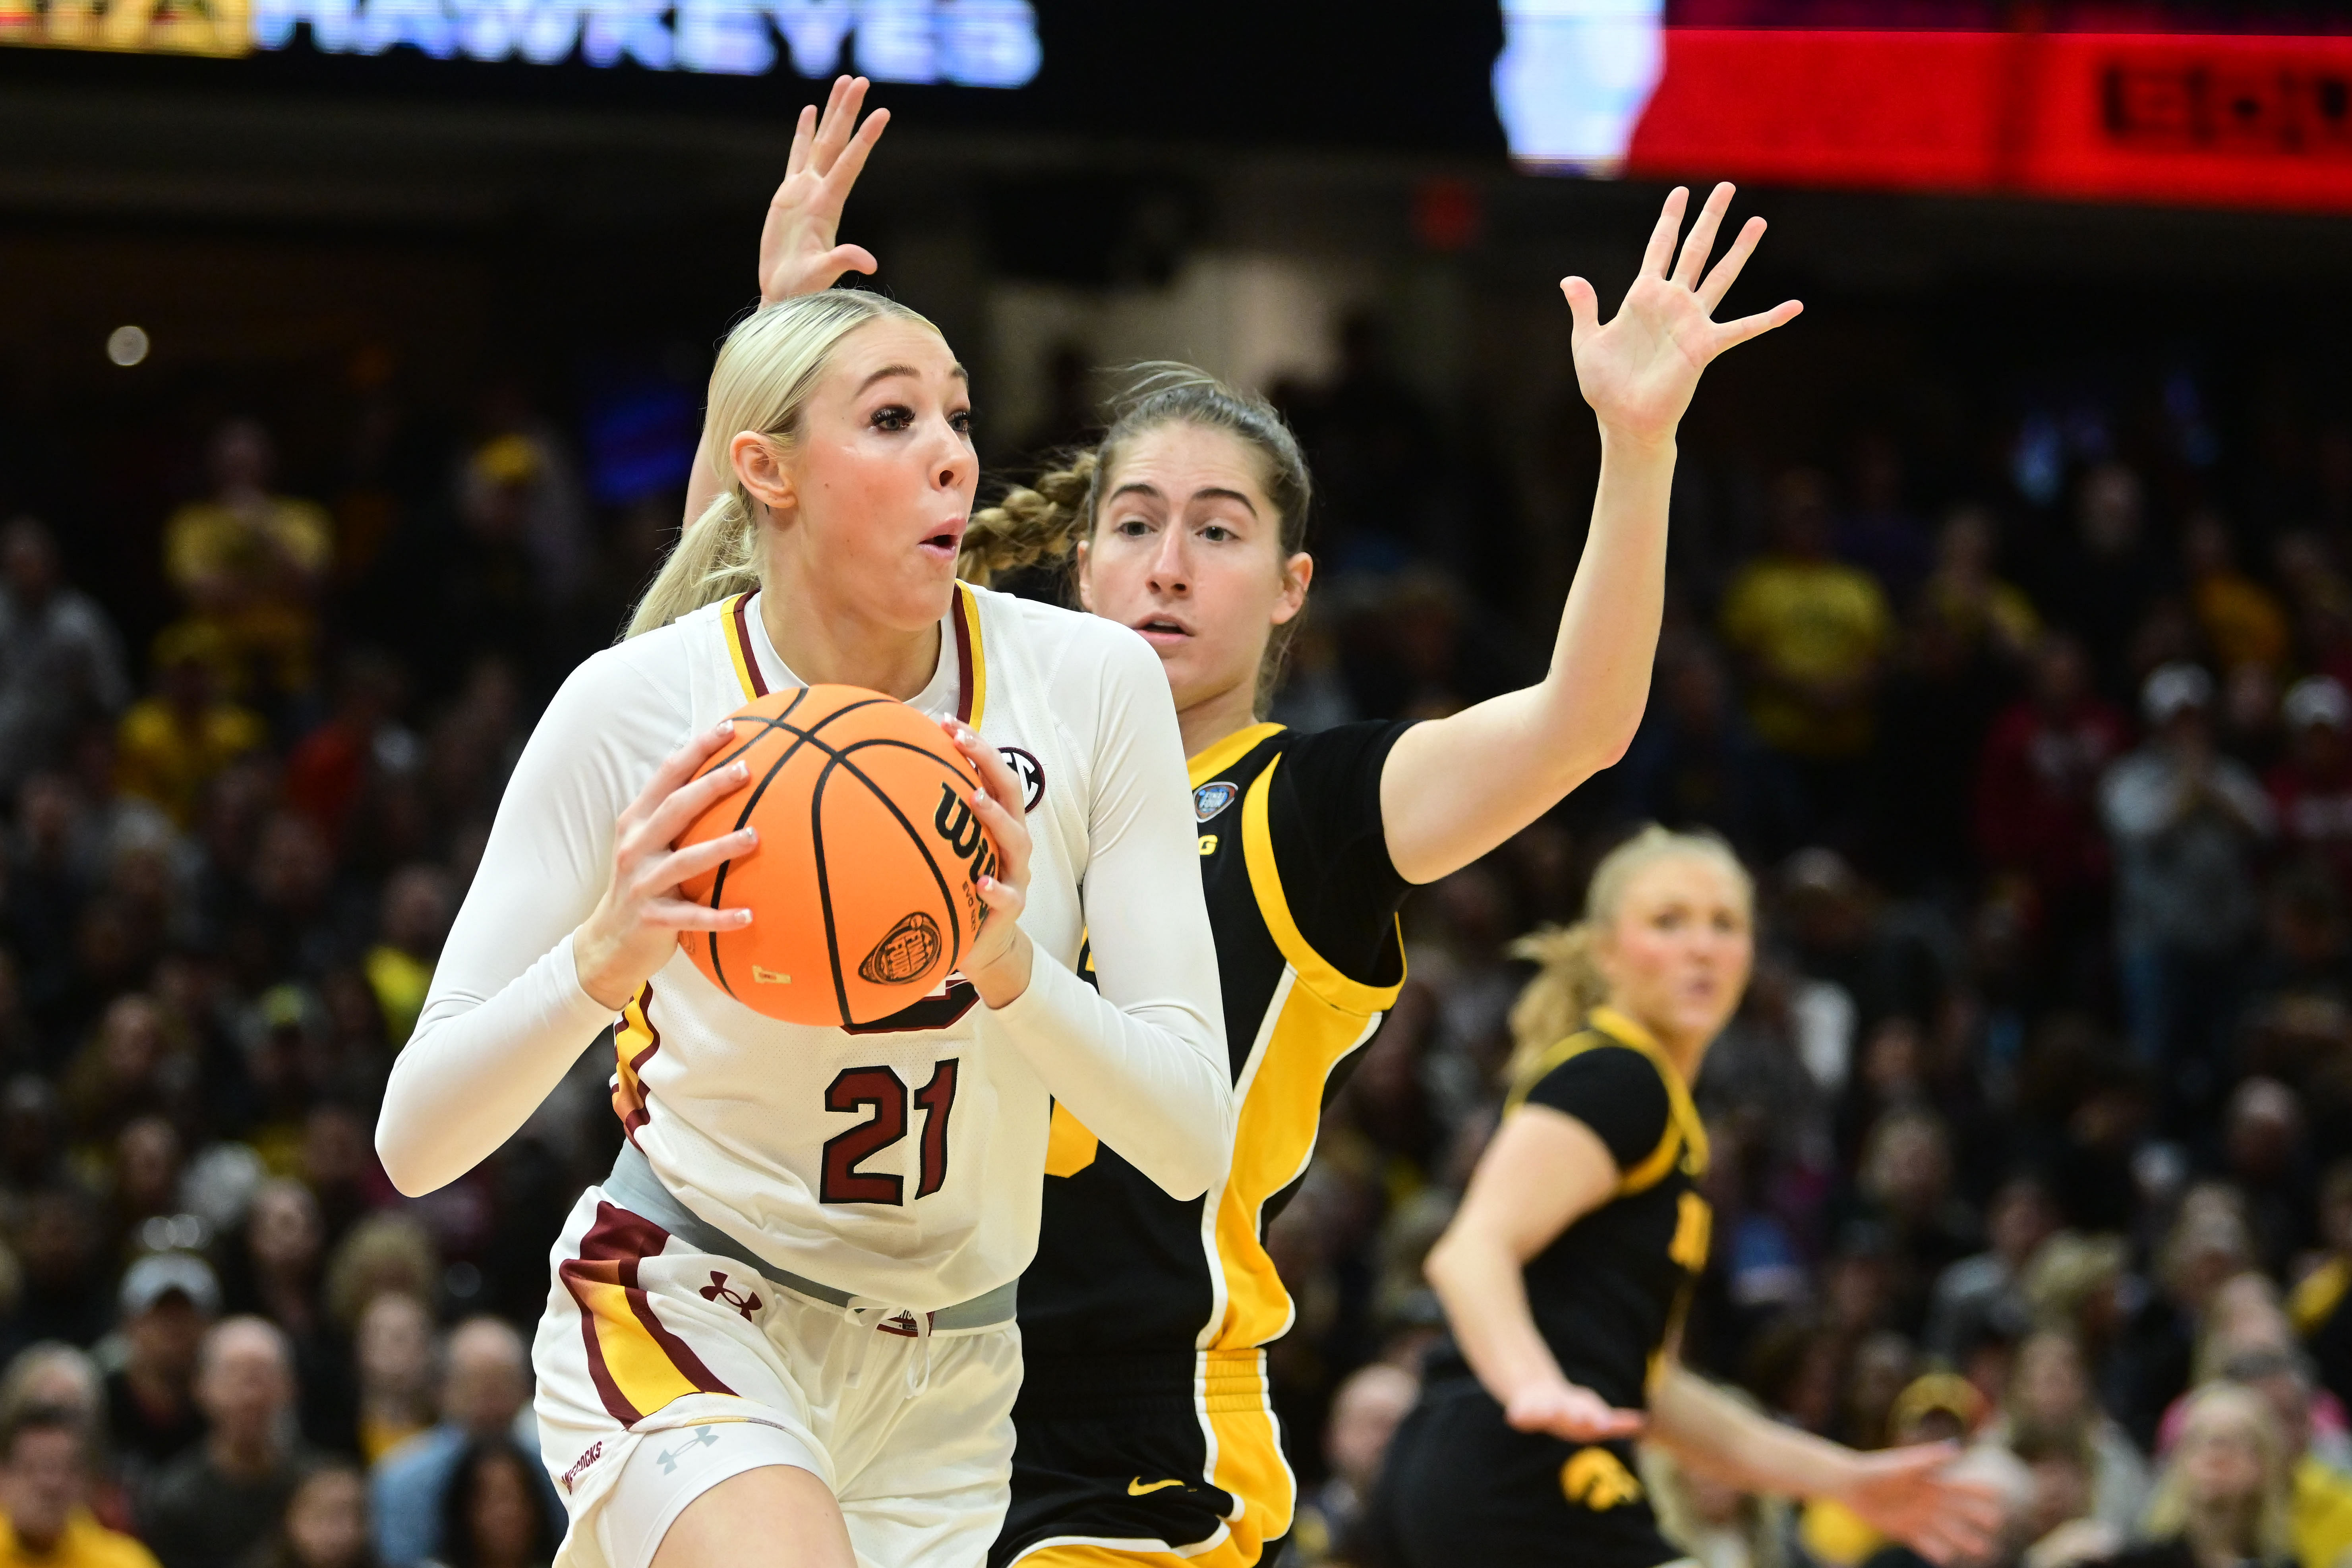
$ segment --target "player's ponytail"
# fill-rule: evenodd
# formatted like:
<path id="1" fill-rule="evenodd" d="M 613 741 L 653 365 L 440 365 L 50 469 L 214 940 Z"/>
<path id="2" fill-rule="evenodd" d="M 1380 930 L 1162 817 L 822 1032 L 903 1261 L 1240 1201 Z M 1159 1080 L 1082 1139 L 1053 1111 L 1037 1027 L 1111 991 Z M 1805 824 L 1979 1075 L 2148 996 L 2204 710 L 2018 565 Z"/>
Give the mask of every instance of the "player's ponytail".
<path id="1" fill-rule="evenodd" d="M 1640 873 L 1663 860 L 1703 858 L 1726 870 L 1752 907 L 1753 880 L 1727 841 L 1708 831 L 1675 832 L 1654 823 L 1641 829 L 1601 858 L 1589 883 L 1584 915 L 1572 925 L 1546 927 L 1517 940 L 1510 948 L 1511 956 L 1535 963 L 1538 969 L 1514 1004 L 1509 1019 L 1515 1048 L 1506 1074 L 1507 1082 L 1517 1085 L 1549 1048 L 1582 1026 L 1586 1014 L 1608 999 L 1609 986 L 1594 953 L 1601 935 L 1615 923 L 1626 894 Z"/>
<path id="2" fill-rule="evenodd" d="M 796 436 L 808 402 L 839 344 L 851 331 L 878 319 L 902 320 L 937 330 L 919 313 L 879 294 L 853 289 L 829 289 L 762 307 L 734 327 L 722 346 L 711 375 L 706 427 L 713 439 L 709 457 L 721 489 L 711 503 L 686 526 L 631 616 L 625 637 L 642 635 L 700 606 L 758 587 L 759 530 L 762 510 L 740 485 L 734 471 L 730 447 L 734 434 L 753 430 L 786 445 Z"/>

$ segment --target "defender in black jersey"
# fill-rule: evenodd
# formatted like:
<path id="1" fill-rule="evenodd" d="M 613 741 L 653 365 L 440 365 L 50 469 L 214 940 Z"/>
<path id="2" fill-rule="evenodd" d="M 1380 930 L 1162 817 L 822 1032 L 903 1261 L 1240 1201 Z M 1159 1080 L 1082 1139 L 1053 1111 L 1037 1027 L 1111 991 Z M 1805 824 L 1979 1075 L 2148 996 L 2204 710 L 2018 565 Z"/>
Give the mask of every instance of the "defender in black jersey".
<path id="1" fill-rule="evenodd" d="M 1229 1180 L 1204 1199 L 1175 1202 L 1057 1107 L 1037 1258 L 1023 1279 L 1025 1378 L 1015 1409 L 1014 1500 L 991 1561 L 1052 1562 L 1057 1546 L 1115 1542 L 1155 1552 L 1208 1544 L 1208 1563 L 1254 1563 L 1265 1542 L 1287 1531 L 1295 1491 L 1267 1402 L 1261 1347 L 1288 1329 L 1293 1310 L 1261 1239 L 1304 1173 L 1325 1102 L 1394 997 L 1404 975 L 1396 910 L 1409 889 L 1386 849 L 1378 794 L 1381 767 L 1405 724 L 1356 723 L 1309 735 L 1263 723 L 1235 732 L 1192 761 L 1202 877 L 1217 940 L 1241 1131 Z"/>
<path id="2" fill-rule="evenodd" d="M 1579 382 L 1601 426 L 1603 457 L 1591 527 L 1545 679 L 1440 719 L 1296 734 L 1260 721 L 1276 645 L 1302 609 L 1315 563 L 1302 550 L 1311 484 L 1297 442 L 1272 407 L 1186 366 L 1150 368 L 1095 447 L 972 517 L 961 553 L 970 576 L 1066 561 L 1084 607 L 1129 626 L 1160 653 L 1192 765 L 1200 857 L 1219 952 L 1237 1125 L 1227 1179 L 1191 1204 L 1168 1201 L 1065 1108 L 1055 1109 L 1045 1171 L 1041 1249 L 1020 1287 L 1025 1378 L 1018 1409 L 1011 1504 L 992 1568 L 1097 1568 L 1122 1562 L 1244 1568 L 1279 1554 L 1297 1492 L 1268 1398 L 1264 1347 L 1289 1329 L 1293 1308 L 1263 1244 L 1265 1226 L 1307 1171 L 1324 1103 L 1392 1001 L 1404 977 L 1396 911 L 1409 888 L 1454 872 L 1497 847 L 1622 752 L 1640 721 L 1660 622 L 1674 433 L 1705 365 L 1724 350 L 1793 318 L 1797 305 L 1718 324 L 1712 316 L 1762 234 L 1751 218 L 1711 272 L 1706 267 L 1732 193 L 1719 185 L 1680 245 L 1688 192 L 1670 195 L 1623 308 L 1604 327 L 1590 284 L 1564 279 Z M 772 202 L 761 253 L 762 279 L 872 269 L 865 251 L 834 245 L 845 180 L 793 173 Z"/>
<path id="3" fill-rule="evenodd" d="M 1375 1545 L 1391 1568 L 1653 1568 L 1685 1555 L 1660 1533 L 1633 1460 L 1637 1435 L 1662 1442 L 1700 1468 L 1754 1489 L 1834 1496 L 1885 1532 L 1939 1561 L 1982 1547 L 1999 1510 L 1985 1489 L 1942 1474 L 1954 1453 L 1935 1446 L 1862 1455 L 1774 1423 L 1681 1368 L 1675 1352 L 1681 1321 L 1707 1255 L 1711 1214 L 1700 1191 L 1708 1142 L 1686 1088 L 1708 1046 L 1738 1005 L 1752 960 L 1749 880 L 1722 841 L 1650 827 L 1602 858 L 1578 927 L 1532 937 L 1518 951 L 1545 963 L 1512 1016 L 1519 1047 L 1504 1117 L 1427 1268 L 1454 1333 L 1425 1366 L 1423 1399 L 1394 1435 L 1376 1500 Z"/>

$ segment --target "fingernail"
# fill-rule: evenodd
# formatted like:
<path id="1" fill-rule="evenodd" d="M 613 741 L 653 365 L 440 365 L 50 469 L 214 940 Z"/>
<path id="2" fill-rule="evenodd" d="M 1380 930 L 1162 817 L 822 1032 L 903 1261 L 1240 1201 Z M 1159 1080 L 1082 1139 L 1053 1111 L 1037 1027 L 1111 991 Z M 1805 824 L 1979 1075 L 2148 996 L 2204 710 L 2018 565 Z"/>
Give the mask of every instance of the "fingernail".
<path id="1" fill-rule="evenodd" d="M 747 908 L 737 911 L 737 919 L 736 922 L 738 926 L 747 926 L 753 921 L 753 911 Z"/>
<path id="2" fill-rule="evenodd" d="M 759 836 L 756 828 L 745 828 L 740 835 L 740 841 L 747 846 L 756 846 L 759 840 Z"/>
<path id="3" fill-rule="evenodd" d="M 732 777 L 739 781 L 748 779 L 749 769 L 747 764 L 739 762 L 731 764 L 730 771 Z"/>
<path id="4" fill-rule="evenodd" d="M 990 876 L 982 876 L 975 884 L 976 888 L 983 892 L 992 889 L 996 885 L 996 879 Z"/>
<path id="5" fill-rule="evenodd" d="M 731 718 L 719 721 L 713 732 L 719 737 L 725 737 L 731 734 L 734 725 L 734 721 Z"/>
<path id="6" fill-rule="evenodd" d="M 987 792 L 984 789 L 973 792 L 972 801 L 975 805 L 982 805 L 988 803 L 990 797 Z"/>

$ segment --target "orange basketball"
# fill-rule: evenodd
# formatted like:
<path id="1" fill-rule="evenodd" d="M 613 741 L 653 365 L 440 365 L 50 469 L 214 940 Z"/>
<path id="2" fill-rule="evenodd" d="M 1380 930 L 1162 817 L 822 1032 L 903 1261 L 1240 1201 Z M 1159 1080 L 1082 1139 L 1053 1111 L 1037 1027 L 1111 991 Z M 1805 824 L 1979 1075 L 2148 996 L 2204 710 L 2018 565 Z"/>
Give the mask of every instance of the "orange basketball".
<path id="1" fill-rule="evenodd" d="M 681 847 L 753 826 L 761 836 L 756 848 L 681 885 L 681 895 L 714 908 L 750 908 L 755 918 L 747 929 L 688 934 L 686 947 L 702 972 L 736 999 L 771 1017 L 801 1024 L 853 1027 L 886 1018 L 927 995 L 958 965 L 984 913 L 974 882 L 996 868 L 997 852 L 971 805 L 977 773 L 938 724 L 899 701 L 854 686 L 818 686 L 771 693 L 736 711 L 734 736 L 705 763 L 704 772 L 741 759 L 751 770 L 749 783 L 706 811 L 677 840 Z"/>

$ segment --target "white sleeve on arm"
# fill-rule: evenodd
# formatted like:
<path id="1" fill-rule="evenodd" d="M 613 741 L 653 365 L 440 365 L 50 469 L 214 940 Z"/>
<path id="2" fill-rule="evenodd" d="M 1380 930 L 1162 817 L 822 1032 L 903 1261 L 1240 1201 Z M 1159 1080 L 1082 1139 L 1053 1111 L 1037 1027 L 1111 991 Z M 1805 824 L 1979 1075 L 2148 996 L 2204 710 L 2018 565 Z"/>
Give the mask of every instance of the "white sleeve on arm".
<path id="1" fill-rule="evenodd" d="M 1202 891 L 1194 822 L 1182 748 L 1164 673 L 1148 644 L 1124 632 L 1086 677 L 1099 683 L 1090 859 L 1082 891 L 1099 992 L 1041 952 L 1022 997 L 995 1014 L 1054 1094 L 1079 1121 L 1173 1197 L 1197 1197 L 1223 1175 L 1230 1159 L 1235 1116 L 1214 947 Z M 1073 652 L 1072 665 L 1088 661 L 1086 652 Z"/>
<path id="2" fill-rule="evenodd" d="M 416 1030 L 394 1064 L 377 1129 L 376 1150 L 394 1184 L 409 1196 L 433 1191 L 466 1173 L 516 1131 L 614 1016 L 581 988 L 573 962 L 570 934 L 593 910 L 608 880 L 614 820 L 688 729 L 688 715 L 621 657 L 607 652 L 576 669 L 542 715 L 508 784 L 483 857 L 445 945 Z"/>

